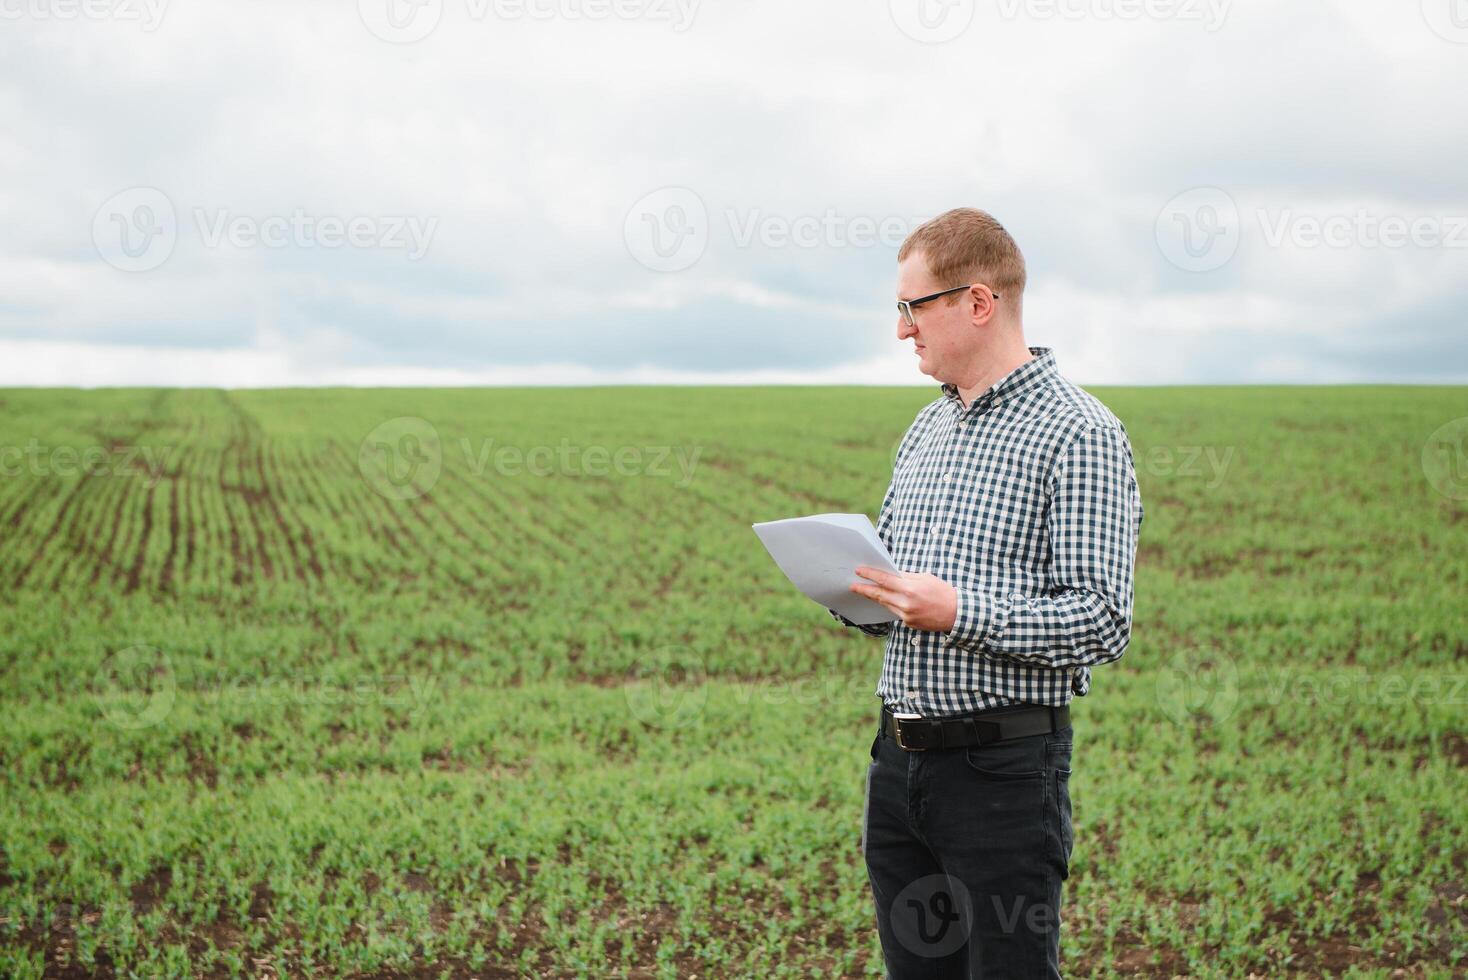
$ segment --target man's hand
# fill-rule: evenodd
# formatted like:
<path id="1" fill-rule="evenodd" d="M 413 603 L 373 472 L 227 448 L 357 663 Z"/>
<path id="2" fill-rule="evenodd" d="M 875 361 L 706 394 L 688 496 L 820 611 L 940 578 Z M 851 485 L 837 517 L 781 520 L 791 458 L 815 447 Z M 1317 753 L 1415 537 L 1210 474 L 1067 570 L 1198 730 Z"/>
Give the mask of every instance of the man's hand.
<path id="1" fill-rule="evenodd" d="M 951 585 L 929 573 L 886 572 L 869 566 L 858 566 L 855 571 L 857 575 L 874 583 L 858 582 L 849 586 L 851 591 L 878 602 L 892 611 L 904 624 L 913 629 L 946 633 L 953 628 L 957 611 L 957 592 Z"/>

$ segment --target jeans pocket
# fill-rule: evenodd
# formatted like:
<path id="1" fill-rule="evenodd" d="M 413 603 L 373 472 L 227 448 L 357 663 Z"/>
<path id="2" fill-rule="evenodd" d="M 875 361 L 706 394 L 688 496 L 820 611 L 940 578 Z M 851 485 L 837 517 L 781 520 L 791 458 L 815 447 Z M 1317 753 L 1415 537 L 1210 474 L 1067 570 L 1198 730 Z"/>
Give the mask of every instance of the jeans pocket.
<path id="1" fill-rule="evenodd" d="M 1044 744 L 1038 735 L 967 746 L 964 751 L 964 760 L 970 769 L 986 779 L 995 781 L 1018 780 L 1038 780 L 1044 773 Z"/>
<path id="2" fill-rule="evenodd" d="M 1074 838 L 1069 784 L 1072 772 L 1071 765 L 1073 742 L 1071 730 L 1067 728 L 1049 735 L 1045 753 L 1045 767 L 1048 775 L 1046 820 L 1053 845 L 1057 870 L 1061 879 L 1068 878 L 1070 857 L 1072 853 Z"/>
<path id="3" fill-rule="evenodd" d="M 967 808 L 974 821 L 973 826 L 983 839 L 1013 855 L 1028 855 L 1032 860 L 1044 851 L 1047 785 L 1045 781 L 1043 742 L 1035 736 L 966 747 L 963 754 L 964 768 L 968 776 Z"/>
<path id="4" fill-rule="evenodd" d="M 1070 768 L 1056 768 L 1054 772 L 1054 786 L 1055 814 L 1060 850 L 1060 875 L 1062 879 L 1068 878 L 1069 864 L 1073 849 L 1074 837 L 1071 800 L 1069 792 Z"/>

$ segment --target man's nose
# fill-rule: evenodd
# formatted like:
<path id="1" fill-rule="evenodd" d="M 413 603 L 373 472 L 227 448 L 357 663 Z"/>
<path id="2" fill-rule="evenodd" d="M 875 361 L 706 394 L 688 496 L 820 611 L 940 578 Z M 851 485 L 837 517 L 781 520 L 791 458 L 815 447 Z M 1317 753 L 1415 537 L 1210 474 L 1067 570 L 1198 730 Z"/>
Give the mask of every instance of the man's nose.
<path id="1" fill-rule="evenodd" d="M 900 313 L 897 318 L 897 337 L 900 341 L 910 336 L 916 333 L 916 328 L 908 325 L 905 318 Z"/>

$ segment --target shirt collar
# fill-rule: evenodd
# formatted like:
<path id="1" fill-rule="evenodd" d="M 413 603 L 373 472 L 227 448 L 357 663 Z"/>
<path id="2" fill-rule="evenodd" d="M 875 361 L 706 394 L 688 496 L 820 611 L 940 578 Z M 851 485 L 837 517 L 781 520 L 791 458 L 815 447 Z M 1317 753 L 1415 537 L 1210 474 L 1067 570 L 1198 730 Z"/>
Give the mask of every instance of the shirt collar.
<path id="1" fill-rule="evenodd" d="M 972 400 L 966 408 L 970 409 L 986 399 L 993 401 L 1010 398 L 1043 384 L 1055 376 L 1057 371 L 1053 349 L 1045 347 L 1028 347 L 1033 357 L 1003 377 L 986 391 Z M 940 389 L 956 411 L 966 411 L 960 402 L 958 388 L 955 384 L 943 382 Z"/>

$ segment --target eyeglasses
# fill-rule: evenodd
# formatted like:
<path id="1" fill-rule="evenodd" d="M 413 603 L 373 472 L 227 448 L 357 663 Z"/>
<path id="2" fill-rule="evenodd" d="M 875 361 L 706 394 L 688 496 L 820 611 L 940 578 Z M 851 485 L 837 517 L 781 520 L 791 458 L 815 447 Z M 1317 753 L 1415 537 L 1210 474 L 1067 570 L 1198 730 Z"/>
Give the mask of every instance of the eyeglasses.
<path id="1" fill-rule="evenodd" d="M 915 326 L 915 317 L 912 308 L 949 294 L 972 288 L 973 286 L 983 284 L 976 283 L 954 287 L 919 298 L 911 300 L 896 300 L 897 306 L 902 315 L 905 322 L 910 328 Z M 1000 293 L 990 290 L 992 296 L 997 299 Z"/>

